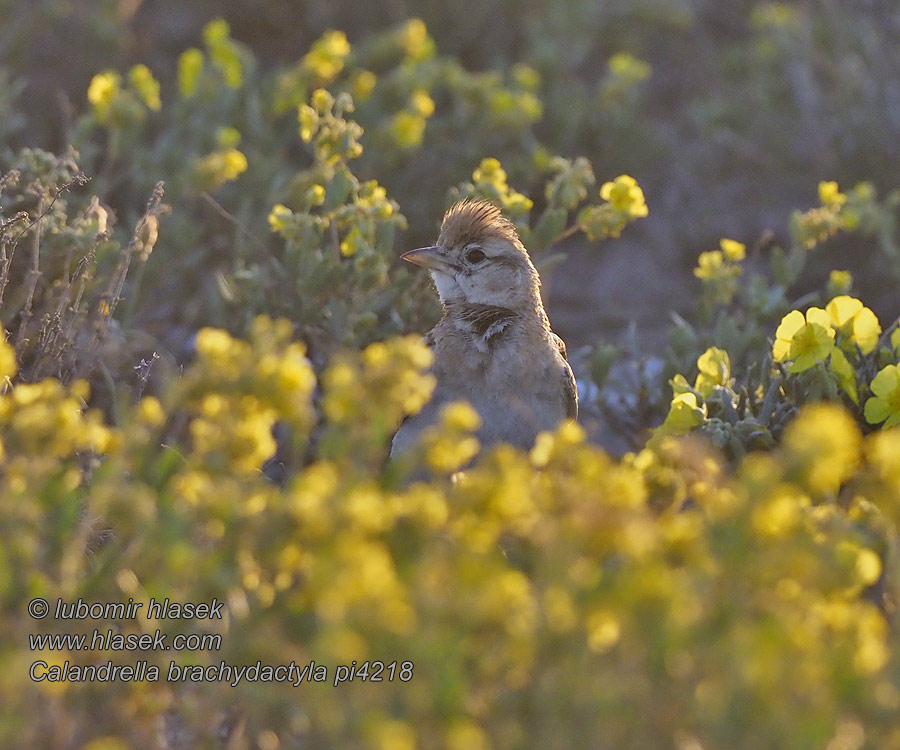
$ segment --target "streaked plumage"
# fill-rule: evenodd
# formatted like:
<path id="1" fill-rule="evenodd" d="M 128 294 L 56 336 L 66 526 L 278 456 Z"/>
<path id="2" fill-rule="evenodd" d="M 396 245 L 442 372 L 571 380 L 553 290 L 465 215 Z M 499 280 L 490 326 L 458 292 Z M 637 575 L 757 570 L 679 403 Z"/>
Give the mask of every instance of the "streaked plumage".
<path id="1" fill-rule="evenodd" d="M 483 424 L 478 436 L 483 445 L 504 441 L 522 448 L 530 448 L 538 432 L 555 428 L 564 418 L 577 418 L 577 396 L 575 380 L 566 359 L 565 343 L 552 332 L 540 296 L 540 279 L 512 224 L 501 215 L 499 208 L 485 201 L 466 201 L 455 204 L 445 215 L 437 245 L 404 253 L 404 260 L 429 268 L 443 306 L 443 317 L 425 337 L 435 356 L 433 370 L 437 383 L 432 399 L 420 413 L 406 420 L 396 434 L 392 446 L 392 457 L 412 447 L 423 429 L 436 421 L 441 407 L 449 401 L 466 400 L 480 413 Z"/>

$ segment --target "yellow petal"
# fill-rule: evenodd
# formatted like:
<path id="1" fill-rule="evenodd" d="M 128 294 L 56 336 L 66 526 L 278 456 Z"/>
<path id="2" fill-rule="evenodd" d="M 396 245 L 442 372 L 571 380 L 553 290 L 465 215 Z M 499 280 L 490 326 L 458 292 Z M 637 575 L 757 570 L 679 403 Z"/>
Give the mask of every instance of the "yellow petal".
<path id="1" fill-rule="evenodd" d="M 781 322 L 776 331 L 776 339 L 783 340 L 789 342 L 794 335 L 806 322 L 802 313 L 796 310 L 793 310 L 783 317 Z"/>
<path id="2" fill-rule="evenodd" d="M 876 347 L 881 331 L 881 327 L 877 318 L 873 311 L 863 306 L 853 321 L 853 335 L 856 342 L 864 354 L 868 354 Z"/>
<path id="3" fill-rule="evenodd" d="M 810 307 L 806 313 L 806 321 L 809 323 L 815 323 L 826 329 L 830 329 L 832 325 L 832 320 L 830 315 L 826 311 L 821 308 L 815 307 Z"/>
<path id="4" fill-rule="evenodd" d="M 836 327 L 841 328 L 857 314 L 863 307 L 862 302 L 859 300 L 846 295 L 841 295 L 831 300 L 826 307 L 826 309 Z"/>

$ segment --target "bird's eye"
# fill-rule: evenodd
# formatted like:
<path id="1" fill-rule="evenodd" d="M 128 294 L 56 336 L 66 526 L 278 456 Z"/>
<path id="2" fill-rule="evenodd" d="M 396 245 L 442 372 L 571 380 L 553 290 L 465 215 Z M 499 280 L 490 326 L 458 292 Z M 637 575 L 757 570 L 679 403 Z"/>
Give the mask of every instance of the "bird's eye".
<path id="1" fill-rule="evenodd" d="M 471 264 L 477 264 L 482 262 L 486 257 L 485 253 L 481 249 L 477 248 L 473 248 L 466 252 L 465 257 L 466 261 Z"/>

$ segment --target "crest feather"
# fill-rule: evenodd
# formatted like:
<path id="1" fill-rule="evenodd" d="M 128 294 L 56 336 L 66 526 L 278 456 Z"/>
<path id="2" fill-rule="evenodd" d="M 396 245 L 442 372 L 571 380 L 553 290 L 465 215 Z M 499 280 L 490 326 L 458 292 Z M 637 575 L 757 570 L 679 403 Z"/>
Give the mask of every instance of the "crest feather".
<path id="1" fill-rule="evenodd" d="M 465 199 L 452 206 L 446 213 L 442 222 L 439 243 L 447 247 L 462 246 L 471 242 L 492 238 L 504 239 L 521 248 L 521 244 L 515 226 L 503 216 L 499 207 L 485 200 Z"/>

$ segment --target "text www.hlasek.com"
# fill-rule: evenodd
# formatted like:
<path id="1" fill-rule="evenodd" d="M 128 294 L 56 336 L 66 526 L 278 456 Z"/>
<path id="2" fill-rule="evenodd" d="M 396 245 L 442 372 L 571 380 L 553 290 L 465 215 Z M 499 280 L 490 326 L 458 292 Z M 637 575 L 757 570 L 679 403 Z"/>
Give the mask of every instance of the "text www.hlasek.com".
<path id="1" fill-rule="evenodd" d="M 94 650 L 128 651 L 167 650 L 183 651 L 218 650 L 222 643 L 222 636 L 218 634 L 176 634 L 169 639 L 169 634 L 157 630 L 151 634 L 119 633 L 107 628 L 107 631 L 95 630 L 90 634 L 29 634 L 30 650 L 63 650 L 67 651 Z"/>
<path id="2" fill-rule="evenodd" d="M 259 661 L 252 664 L 236 665 L 222 660 L 212 664 L 189 664 L 173 661 L 161 666 L 146 660 L 125 664 L 116 663 L 111 659 L 84 664 L 71 661 L 72 655 L 85 651 L 113 653 L 175 651 L 181 652 L 218 651 L 222 645 L 222 635 L 208 632 L 170 634 L 156 628 L 153 632 L 120 632 L 120 627 L 100 627 L 88 633 L 33 633 L 29 635 L 29 647 L 32 652 L 60 652 L 67 657 L 63 660 L 49 656 L 32 662 L 29 675 L 34 682 L 155 682 L 161 678 L 169 682 L 223 682 L 235 686 L 243 682 L 266 682 L 289 683 L 296 687 L 305 682 L 331 683 L 335 686 L 350 682 L 410 682 L 415 665 L 410 661 L 354 661 L 329 667 L 312 661 L 302 666 L 292 661 L 288 664 L 270 664 Z M 131 599 L 126 603 L 112 603 L 57 600 L 52 608 L 46 599 L 37 598 L 28 603 L 28 612 L 36 620 L 43 620 L 52 614 L 55 620 L 137 620 L 145 604 Z M 224 604 L 216 599 L 198 604 L 150 599 L 145 618 L 155 624 L 162 620 L 222 620 Z"/>

